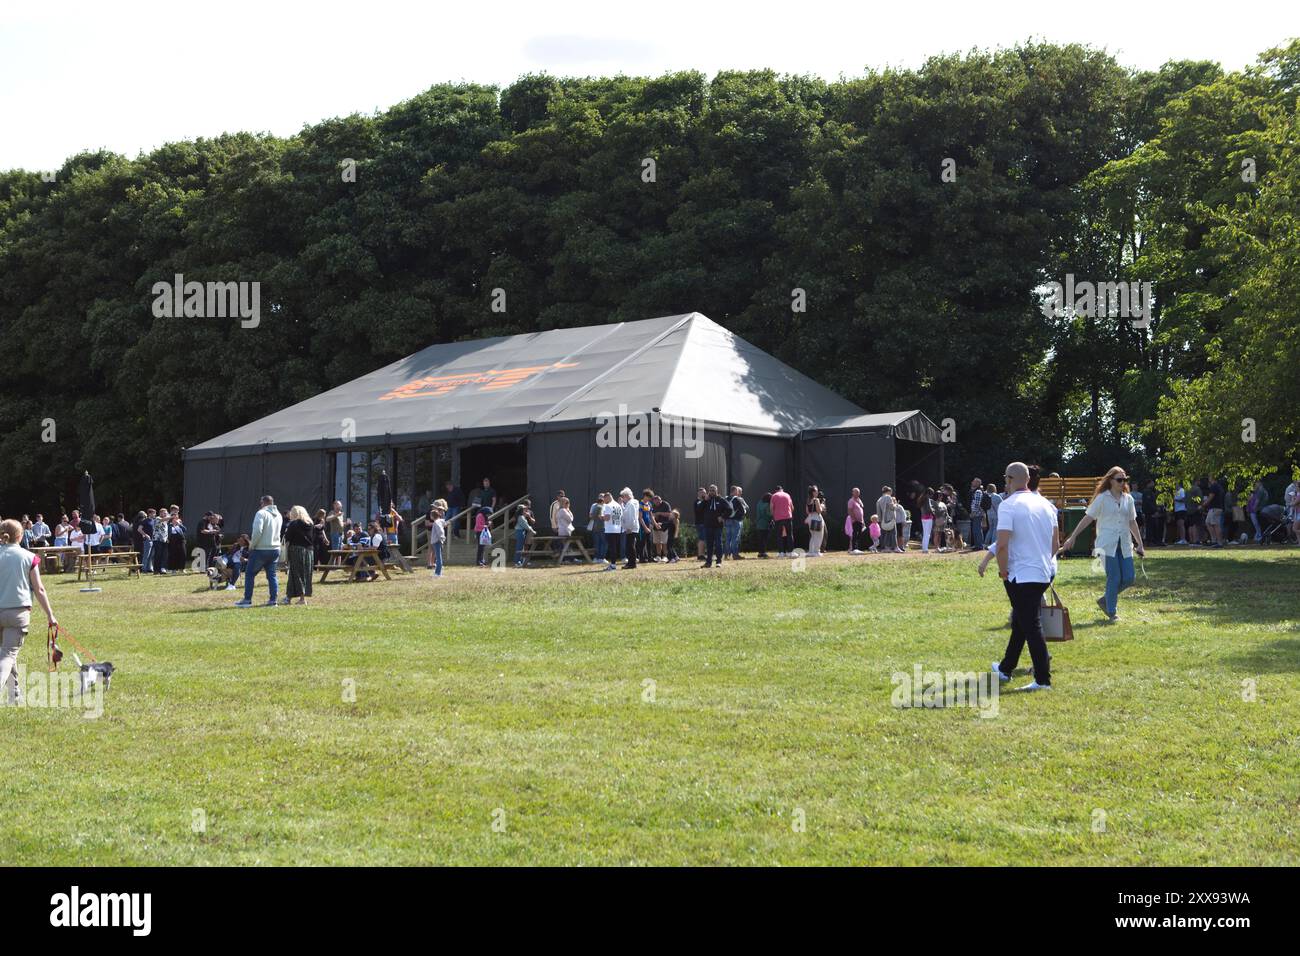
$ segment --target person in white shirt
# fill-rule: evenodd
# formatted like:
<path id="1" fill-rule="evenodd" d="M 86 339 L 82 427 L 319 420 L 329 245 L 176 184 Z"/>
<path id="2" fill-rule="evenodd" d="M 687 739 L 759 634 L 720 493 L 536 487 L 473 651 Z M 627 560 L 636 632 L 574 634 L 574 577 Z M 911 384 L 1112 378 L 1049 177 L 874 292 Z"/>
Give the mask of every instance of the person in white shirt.
<path id="1" fill-rule="evenodd" d="M 1141 534 L 1136 521 L 1136 505 L 1129 489 L 1128 478 L 1124 470 L 1117 466 L 1111 468 L 1101 480 L 1083 519 L 1062 545 L 1062 549 L 1068 551 L 1085 528 L 1095 522 L 1097 526 L 1093 555 L 1104 559 L 1106 578 L 1105 594 L 1097 600 L 1098 606 L 1112 622 L 1118 621 L 1117 606 L 1119 593 L 1131 586 L 1135 578 L 1133 558 L 1134 549 L 1140 557 L 1145 555 Z"/>
<path id="2" fill-rule="evenodd" d="M 248 567 L 245 576 L 244 600 L 236 603 L 236 607 L 251 607 L 254 581 L 259 571 L 265 567 L 269 590 L 269 598 L 266 607 L 277 607 L 278 588 L 277 569 L 280 553 L 282 517 L 275 507 L 273 498 L 267 494 L 261 498 L 261 508 L 254 516 L 250 538 Z M 166 520 L 160 516 L 159 520 Z"/>
<path id="3" fill-rule="evenodd" d="M 574 527 L 574 517 L 570 507 L 570 500 L 566 497 L 561 497 L 558 502 L 559 507 L 554 510 L 554 526 L 559 538 L 557 554 L 563 556 Z"/>
<path id="4" fill-rule="evenodd" d="M 625 487 L 620 493 L 619 499 L 622 504 L 623 511 L 621 524 L 623 531 L 626 551 L 624 569 L 635 569 L 637 565 L 637 556 L 641 506 L 640 502 L 629 488 Z"/>
<path id="5" fill-rule="evenodd" d="M 621 550 L 621 543 L 623 512 L 622 504 L 613 501 L 612 495 L 606 491 L 602 496 L 602 516 L 606 541 L 606 563 L 605 570 L 616 570 Z"/>
<path id="6" fill-rule="evenodd" d="M 1018 664 L 1022 650 L 1028 645 L 1034 669 L 1034 679 L 1021 690 L 1034 691 L 1051 688 L 1050 661 L 1042 631 L 1039 614 L 1042 597 L 1053 577 L 1055 556 L 1060 547 L 1056 508 L 1047 499 L 1028 490 L 1031 477 L 1030 467 L 1021 462 L 1009 463 L 1005 477 L 1007 495 L 1000 504 L 996 555 L 999 571 L 1010 601 L 1012 613 L 1012 631 L 1003 659 L 993 663 L 992 670 L 1000 682 L 1009 682 Z"/>

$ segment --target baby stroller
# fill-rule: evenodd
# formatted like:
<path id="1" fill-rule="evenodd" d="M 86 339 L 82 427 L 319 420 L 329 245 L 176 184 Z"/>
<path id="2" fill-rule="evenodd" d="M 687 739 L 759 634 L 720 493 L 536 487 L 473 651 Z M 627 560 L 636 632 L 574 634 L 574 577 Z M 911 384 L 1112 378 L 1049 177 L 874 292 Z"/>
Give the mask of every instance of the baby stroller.
<path id="1" fill-rule="evenodd" d="M 1286 544 L 1288 538 L 1288 528 L 1290 523 L 1286 515 L 1285 508 L 1280 504 L 1269 504 L 1258 511 L 1263 536 L 1260 545 L 1272 543 Z"/>

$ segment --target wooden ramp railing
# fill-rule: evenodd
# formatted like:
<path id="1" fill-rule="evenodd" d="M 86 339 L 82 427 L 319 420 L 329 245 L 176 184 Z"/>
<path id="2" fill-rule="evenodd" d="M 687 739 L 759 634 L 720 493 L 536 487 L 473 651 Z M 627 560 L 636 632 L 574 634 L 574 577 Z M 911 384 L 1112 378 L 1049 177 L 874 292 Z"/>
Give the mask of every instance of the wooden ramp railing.
<path id="1" fill-rule="evenodd" d="M 455 558 L 458 563 L 467 560 L 472 561 L 477 552 L 478 539 L 473 530 L 476 516 L 472 508 L 466 508 L 452 519 L 448 526 L 448 539 L 443 551 L 444 561 L 450 562 Z M 487 526 L 492 539 L 493 547 L 508 546 L 512 533 L 512 528 L 519 505 L 529 497 L 523 496 L 495 510 L 487 517 Z M 428 516 L 420 516 L 411 523 L 411 553 L 407 556 L 413 561 L 426 560 L 429 549 Z M 456 537 L 453 531 L 460 531 L 462 537 Z"/>

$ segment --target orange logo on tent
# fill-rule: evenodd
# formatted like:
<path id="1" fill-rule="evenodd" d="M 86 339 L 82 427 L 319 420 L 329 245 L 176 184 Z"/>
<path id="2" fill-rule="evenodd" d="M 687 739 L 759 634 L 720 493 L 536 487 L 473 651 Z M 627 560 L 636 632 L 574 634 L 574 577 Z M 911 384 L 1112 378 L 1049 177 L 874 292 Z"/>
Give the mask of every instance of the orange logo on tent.
<path id="1" fill-rule="evenodd" d="M 429 397 L 445 395 L 465 385 L 480 385 L 479 391 L 493 391 L 512 387 L 543 371 L 554 368 L 567 368 L 576 367 L 578 363 L 557 363 L 498 370 L 491 370 L 420 378 L 404 384 L 381 396 L 379 401 L 416 397 Z"/>

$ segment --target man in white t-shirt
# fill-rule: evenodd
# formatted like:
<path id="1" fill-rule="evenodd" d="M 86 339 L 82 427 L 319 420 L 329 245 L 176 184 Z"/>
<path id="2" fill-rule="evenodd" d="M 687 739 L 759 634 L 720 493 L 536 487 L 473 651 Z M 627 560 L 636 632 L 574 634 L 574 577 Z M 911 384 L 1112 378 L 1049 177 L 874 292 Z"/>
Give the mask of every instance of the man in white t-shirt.
<path id="1" fill-rule="evenodd" d="M 1012 632 L 1002 662 L 993 662 L 992 669 L 1002 683 L 1011 680 L 1024 646 L 1028 645 L 1034 669 L 1034 678 L 1023 690 L 1034 691 L 1051 688 L 1049 657 L 1039 615 L 1042 597 L 1055 573 L 1054 559 L 1059 547 L 1059 534 L 1056 508 L 1045 498 L 1027 490 L 1030 474 L 1025 463 L 1013 462 L 1006 468 L 1006 496 L 1000 505 L 998 519 L 997 562 L 1012 607 Z"/>
<path id="2" fill-rule="evenodd" d="M 604 570 L 616 570 L 621 551 L 623 508 L 622 504 L 614 501 L 608 493 L 603 493 L 602 498 L 602 516 L 606 541 L 606 564 Z"/>

